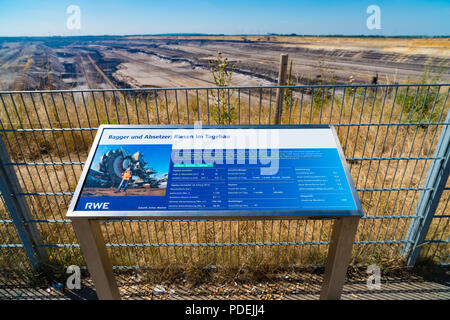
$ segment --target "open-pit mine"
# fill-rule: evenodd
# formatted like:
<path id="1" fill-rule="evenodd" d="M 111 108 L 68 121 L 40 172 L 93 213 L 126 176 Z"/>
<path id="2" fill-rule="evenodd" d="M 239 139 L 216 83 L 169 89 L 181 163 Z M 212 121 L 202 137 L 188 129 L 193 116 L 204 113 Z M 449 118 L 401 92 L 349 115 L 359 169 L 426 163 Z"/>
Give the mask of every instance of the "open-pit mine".
<path id="1" fill-rule="evenodd" d="M 425 70 L 437 73 L 440 82 L 450 82 L 450 38 L 375 38 L 251 36 L 86 36 L 84 37 L 0 38 L 0 90 L 137 88 L 205 87 L 214 85 L 209 63 L 221 51 L 223 57 L 227 57 L 230 64 L 235 66 L 231 86 L 254 86 L 276 84 L 280 54 L 287 53 L 292 61 L 291 84 L 319 84 L 416 83 L 422 82 Z"/>

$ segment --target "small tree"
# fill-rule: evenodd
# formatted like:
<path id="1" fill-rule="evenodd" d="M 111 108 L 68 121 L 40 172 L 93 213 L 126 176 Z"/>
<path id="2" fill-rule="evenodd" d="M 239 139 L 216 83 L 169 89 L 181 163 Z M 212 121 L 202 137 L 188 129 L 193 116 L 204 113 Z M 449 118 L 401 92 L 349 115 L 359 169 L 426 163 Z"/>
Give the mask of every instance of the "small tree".
<path id="1" fill-rule="evenodd" d="M 287 80 L 286 85 L 289 86 L 295 86 L 298 82 L 299 84 L 299 77 L 297 73 L 294 80 L 292 73 L 293 64 L 293 60 L 291 58 L 289 67 L 289 71 L 287 75 Z M 293 94 L 293 89 L 291 88 L 286 88 L 285 92 L 284 93 L 284 102 L 283 106 L 290 106 L 293 98 L 292 96 Z"/>
<path id="2" fill-rule="evenodd" d="M 231 123 L 235 116 L 236 111 L 234 106 L 230 103 L 230 98 L 233 94 L 235 90 L 223 89 L 214 89 L 211 94 L 214 100 L 213 102 L 214 108 L 212 114 L 213 117 L 218 124 L 222 124 Z M 230 65 L 227 58 L 223 58 L 220 51 L 214 60 L 209 60 L 213 81 L 217 87 L 228 87 L 231 83 L 233 72 L 235 68 L 235 65 Z"/>
<path id="3" fill-rule="evenodd" d="M 337 78 L 335 73 L 332 69 L 330 65 L 326 63 L 324 59 L 317 59 L 317 68 L 320 74 L 317 77 L 317 83 L 315 84 L 321 85 L 325 85 L 329 84 L 331 85 L 335 85 L 337 81 Z M 324 87 L 314 88 L 314 93 L 312 96 L 313 102 L 313 106 L 319 109 L 323 107 L 323 103 L 331 99 L 331 95 L 329 92 L 328 88 Z"/>

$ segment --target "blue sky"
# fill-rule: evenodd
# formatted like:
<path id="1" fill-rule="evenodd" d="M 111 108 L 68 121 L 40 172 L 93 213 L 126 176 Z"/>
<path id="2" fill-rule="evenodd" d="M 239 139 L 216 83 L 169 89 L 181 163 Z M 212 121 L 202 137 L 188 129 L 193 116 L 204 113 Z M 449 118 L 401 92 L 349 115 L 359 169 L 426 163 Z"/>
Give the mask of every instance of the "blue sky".
<path id="1" fill-rule="evenodd" d="M 181 33 L 244 34 L 289 33 L 305 34 L 384 35 L 450 35 L 450 1 L 397 1 L 393 0 L 389 1 L 307 1 L 279 0 L 275 1 L 259 0 L 255 1 L 235 0 L 203 0 L 142 1 L 135 0 L 125 1 L 105 0 L 87 1 L 65 0 L 53 1 L 39 0 L 0 0 L 0 36 L 105 35 Z M 369 15 L 365 11 L 369 5 L 379 5 L 381 12 L 381 30 L 369 30 L 366 26 L 366 21 Z M 65 26 L 69 15 L 65 11 L 69 5 L 78 5 L 81 11 L 81 30 L 70 30 Z"/>

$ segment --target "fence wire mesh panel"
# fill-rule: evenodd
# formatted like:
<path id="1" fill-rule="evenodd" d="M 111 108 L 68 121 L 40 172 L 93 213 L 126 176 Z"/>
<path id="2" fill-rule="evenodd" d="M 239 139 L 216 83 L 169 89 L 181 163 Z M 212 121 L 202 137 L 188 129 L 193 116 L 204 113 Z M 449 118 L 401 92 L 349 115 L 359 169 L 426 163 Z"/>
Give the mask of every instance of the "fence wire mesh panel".
<path id="1" fill-rule="evenodd" d="M 449 248 L 450 238 L 449 230 L 450 212 L 450 185 L 449 180 L 441 198 L 441 200 L 433 218 L 421 251 L 421 257 L 425 259 L 433 259 L 443 265 L 450 265 L 450 252 Z"/>
<path id="2" fill-rule="evenodd" d="M 0 232 L 0 264 L 1 268 L 7 267 L 11 269 L 22 270 L 28 270 L 30 267 L 29 261 L 23 248 L 23 245 L 19 237 L 11 219 L 7 211 L 6 210 L 3 198 L 3 194 L 0 197 L 0 225 L 1 223 Z"/>
<path id="3" fill-rule="evenodd" d="M 84 264 L 70 221 L 65 214 L 99 124 L 193 124 L 199 120 L 204 124 L 274 124 L 276 110 L 275 95 L 280 86 L 257 87 L 134 89 L 67 91 L 0 91 L 0 132 L 11 161 L 1 166 L 13 166 L 21 187 L 21 192 L 10 196 L 25 199 L 33 218 L 21 223 L 34 225 L 41 238 L 40 247 L 45 249 L 49 259 L 65 265 Z M 331 124 L 335 126 L 364 209 L 365 215 L 360 224 L 353 253 L 353 262 L 366 264 L 381 259 L 397 259 L 403 246 L 408 243 L 406 235 L 411 224 L 420 219 L 415 209 L 421 193 L 429 189 L 423 185 L 430 163 L 443 160 L 434 154 L 443 126 L 448 126 L 449 84 L 427 85 L 284 86 L 281 124 Z M 102 227 L 112 261 L 116 268 L 155 267 L 170 264 L 181 266 L 203 265 L 226 266 L 240 266 L 248 264 L 324 265 L 331 234 L 332 220 L 229 220 L 115 221 L 102 221 Z M 449 217 L 448 213 L 449 191 L 446 187 L 420 254 L 441 263 L 448 263 Z M 17 237 L 7 207 L 2 202 L 0 230 L 2 264 L 7 266 L 26 260 Z M 12 253 L 14 262 L 8 260 Z"/>

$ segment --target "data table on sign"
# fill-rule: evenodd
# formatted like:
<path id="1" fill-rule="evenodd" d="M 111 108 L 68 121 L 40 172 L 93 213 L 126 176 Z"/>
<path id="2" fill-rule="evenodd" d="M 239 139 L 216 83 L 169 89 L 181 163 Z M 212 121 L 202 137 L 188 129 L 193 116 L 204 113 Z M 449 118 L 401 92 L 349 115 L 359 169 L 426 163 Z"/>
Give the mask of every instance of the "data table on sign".
<path id="1" fill-rule="evenodd" d="M 347 186 L 345 172 L 338 166 L 324 166 L 334 157 L 338 157 L 337 151 L 325 149 L 321 150 L 280 150 L 279 157 L 279 166 L 275 174 L 261 174 L 261 166 L 246 164 L 232 166 L 225 164 L 196 164 L 172 167 L 170 187 L 168 191 L 169 200 L 167 209 L 175 209 L 206 208 L 218 210 L 275 210 L 291 210 L 319 208 L 324 210 L 337 207 L 350 210 L 355 208 L 350 190 Z"/>

